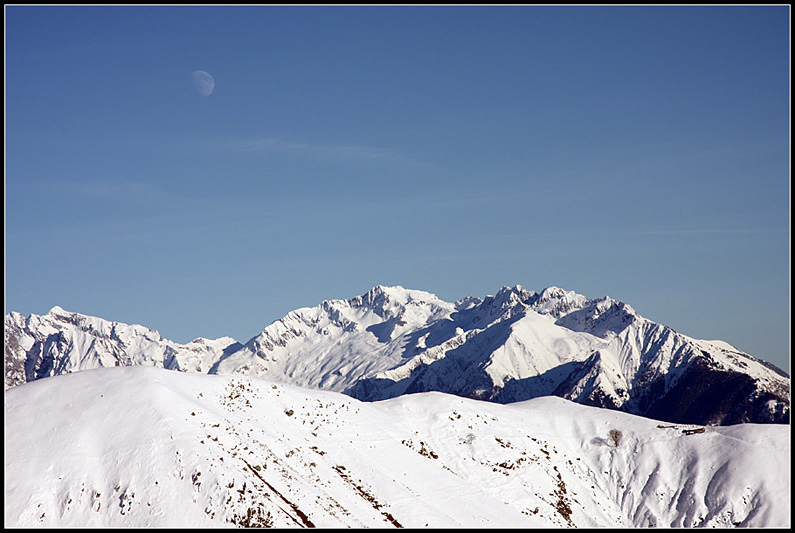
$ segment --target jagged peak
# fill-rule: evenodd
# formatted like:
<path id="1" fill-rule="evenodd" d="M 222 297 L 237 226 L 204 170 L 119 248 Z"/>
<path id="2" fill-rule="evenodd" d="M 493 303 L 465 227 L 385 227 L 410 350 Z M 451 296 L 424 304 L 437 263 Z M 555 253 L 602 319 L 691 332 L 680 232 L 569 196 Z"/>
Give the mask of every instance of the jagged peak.
<path id="1" fill-rule="evenodd" d="M 54 305 L 47 314 L 48 315 L 61 316 L 66 315 L 70 315 L 75 314 L 67 311 L 61 307 L 57 305 Z"/>
<path id="2" fill-rule="evenodd" d="M 68 323 L 76 326 L 85 321 L 98 322 L 102 322 L 105 320 L 97 317 L 92 317 L 75 312 L 68 311 L 57 305 L 40 318 L 52 323 Z"/>
<path id="3" fill-rule="evenodd" d="M 493 299 L 494 304 L 498 307 L 512 306 L 518 303 L 524 303 L 536 296 L 537 296 L 535 292 L 526 290 L 523 286 L 519 285 L 512 286 L 503 286 L 493 297 L 486 297 Z"/>
<path id="4" fill-rule="evenodd" d="M 411 289 L 407 289 L 399 285 L 391 286 L 378 285 L 361 295 L 346 301 L 353 308 L 366 307 L 372 309 L 377 312 L 385 310 L 390 307 L 402 307 L 411 302 L 416 302 L 441 303 L 438 297 L 431 293 L 419 290 Z"/>
<path id="5" fill-rule="evenodd" d="M 425 291 L 414 289 L 407 289 L 400 285 L 389 286 L 383 285 L 377 285 L 360 297 L 365 297 L 369 295 L 376 296 L 382 295 L 401 301 L 432 299 L 437 299 L 437 297 L 431 293 Z"/>
<path id="6" fill-rule="evenodd" d="M 407 291 L 403 286 L 397 285 L 392 286 L 384 285 L 379 284 L 374 287 L 368 292 L 385 293 L 392 293 L 400 291 Z"/>
<path id="7" fill-rule="evenodd" d="M 497 294 L 496 297 L 498 297 L 502 295 L 505 296 L 515 295 L 519 297 L 522 302 L 537 294 L 533 291 L 529 291 L 521 285 L 518 284 L 512 287 L 508 286 L 503 286 Z"/>
<path id="8" fill-rule="evenodd" d="M 455 310 L 459 311 L 463 311 L 479 305 L 484 301 L 481 298 L 473 296 L 468 296 L 454 302 L 454 306 Z"/>
<path id="9" fill-rule="evenodd" d="M 628 315 L 639 317 L 638 313 L 628 304 L 624 302 L 616 300 L 608 296 L 606 296 L 601 298 L 592 300 L 588 303 L 594 308 L 595 315 L 598 316 L 612 308 L 614 308 Z"/>
<path id="10" fill-rule="evenodd" d="M 393 286 L 377 285 L 358 297 L 364 301 L 375 301 L 380 297 L 384 297 L 386 298 L 398 296 L 406 292 L 405 288 L 399 285 Z"/>
<path id="11" fill-rule="evenodd" d="M 219 344 L 223 345 L 240 344 L 237 340 L 231 337 L 227 336 L 223 336 L 215 339 L 199 337 L 189 342 L 186 346 L 210 346 Z"/>
<path id="12" fill-rule="evenodd" d="M 608 296 L 587 301 L 582 307 L 558 315 L 556 322 L 559 325 L 575 331 L 586 331 L 603 338 L 610 332 L 617 333 L 624 330 L 628 326 L 641 318 L 630 306 L 622 302 L 615 300 Z"/>
<path id="13" fill-rule="evenodd" d="M 79 319 L 112 323 L 110 321 L 100 317 L 85 314 L 66 310 L 56 304 L 45 316 L 48 316 L 56 318 L 67 319 L 70 321 Z"/>
<path id="14" fill-rule="evenodd" d="M 549 286 L 542 290 L 539 296 L 539 301 L 544 302 L 555 299 L 558 299 L 571 296 L 579 296 L 576 292 L 572 291 L 568 291 L 562 288 L 555 286 Z"/>
<path id="15" fill-rule="evenodd" d="M 49 323 L 56 328 L 73 327 L 93 335 L 112 337 L 122 331 L 129 335 L 144 336 L 164 340 L 158 331 L 142 324 L 113 321 L 93 315 L 89 315 L 77 312 L 68 311 L 57 305 L 46 314 L 42 316 L 36 315 L 30 315 Z"/>
<path id="16" fill-rule="evenodd" d="M 573 291 L 569 291 L 555 286 L 551 286 L 544 289 L 533 304 L 534 309 L 541 314 L 551 315 L 558 318 L 570 312 L 584 307 L 589 302 L 588 298 Z"/>

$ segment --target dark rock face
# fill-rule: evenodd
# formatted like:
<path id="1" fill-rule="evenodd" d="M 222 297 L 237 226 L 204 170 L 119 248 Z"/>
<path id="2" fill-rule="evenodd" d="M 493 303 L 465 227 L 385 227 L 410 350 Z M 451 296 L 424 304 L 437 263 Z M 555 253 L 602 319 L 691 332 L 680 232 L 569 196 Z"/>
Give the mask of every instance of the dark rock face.
<path id="1" fill-rule="evenodd" d="M 740 373 L 713 369 L 704 361 L 696 361 L 667 389 L 654 382 L 639 400 L 637 410 L 631 412 L 642 416 L 677 423 L 728 425 L 744 423 L 771 423 L 788 424 L 790 419 L 788 394 L 765 391 L 760 391 L 755 380 L 749 376 Z"/>
<path id="2" fill-rule="evenodd" d="M 598 356 L 585 361 L 568 363 L 552 370 L 545 375 L 519 380 L 509 380 L 503 388 L 492 388 L 491 382 L 485 373 L 462 380 L 445 380 L 440 376 L 456 374 L 453 360 L 446 358 L 430 365 L 416 368 L 410 377 L 398 382 L 375 378 L 361 380 L 345 393 L 363 401 L 376 401 L 411 393 L 436 391 L 500 403 L 509 403 L 549 395 L 557 396 L 595 407 L 618 410 L 666 422 L 705 425 L 731 425 L 743 423 L 763 423 L 790 424 L 789 394 L 787 390 L 773 392 L 760 389 L 756 380 L 745 374 L 712 368 L 708 360 L 696 360 L 671 383 L 667 383 L 667 376 L 646 382 L 643 387 L 629 392 L 627 401 L 619 405 L 611 395 L 594 386 L 586 396 L 574 397 L 573 390 L 594 368 L 598 361 Z M 447 369 L 438 372 L 443 365 Z"/>

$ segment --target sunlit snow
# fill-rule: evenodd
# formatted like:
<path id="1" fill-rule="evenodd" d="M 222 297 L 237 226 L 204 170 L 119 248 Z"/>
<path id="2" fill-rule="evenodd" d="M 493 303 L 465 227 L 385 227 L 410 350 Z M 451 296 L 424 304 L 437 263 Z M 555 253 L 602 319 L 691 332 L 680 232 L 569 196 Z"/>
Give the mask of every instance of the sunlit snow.
<path id="1" fill-rule="evenodd" d="M 668 424 L 619 412 L 588 407 L 550 396 L 504 406 L 440 393 L 422 393 L 369 404 L 334 392 L 311 390 L 240 376 L 213 376 L 136 366 L 91 370 L 16 386 L 5 393 L 5 526 L 136 527 L 280 526 L 285 527 L 518 527 L 739 526 L 790 527 L 790 427 L 770 424 L 711 427 Z M 621 432 L 616 442 L 610 430 Z"/>

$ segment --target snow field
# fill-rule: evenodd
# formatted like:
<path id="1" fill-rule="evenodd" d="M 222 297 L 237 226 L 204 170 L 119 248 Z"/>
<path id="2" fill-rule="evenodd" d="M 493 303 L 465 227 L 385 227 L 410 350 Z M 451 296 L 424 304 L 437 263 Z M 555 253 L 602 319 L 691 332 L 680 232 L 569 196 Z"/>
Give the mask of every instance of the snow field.
<path id="1" fill-rule="evenodd" d="M 765 526 L 788 527 L 790 522 L 789 426 L 751 425 L 704 428 L 704 433 L 684 434 L 682 430 L 702 428 L 661 423 L 623 413 L 582 406 L 559 398 L 541 398 L 504 406 L 437 393 L 422 393 L 368 404 L 334 392 L 309 390 L 247 377 L 190 374 L 139 366 L 99 369 L 39 380 L 5 391 L 5 526 L 125 527 L 313 526 L 328 527 L 480 527 Z M 618 447 L 607 436 L 612 428 L 622 431 Z"/>

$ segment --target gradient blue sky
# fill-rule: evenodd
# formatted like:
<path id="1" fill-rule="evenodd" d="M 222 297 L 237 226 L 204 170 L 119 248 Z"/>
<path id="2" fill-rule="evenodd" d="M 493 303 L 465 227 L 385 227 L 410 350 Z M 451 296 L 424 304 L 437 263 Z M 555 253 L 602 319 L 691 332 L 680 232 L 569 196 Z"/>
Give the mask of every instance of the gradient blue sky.
<path id="1" fill-rule="evenodd" d="M 640 314 L 696 338 L 719 339 L 790 370 L 790 7 L 762 7 L 5 7 L 5 311 L 42 314 L 54 306 L 122 322 L 143 324 L 178 342 L 229 335 L 243 342 L 291 310 L 328 299 L 353 297 L 379 284 L 426 290 L 448 300 L 493 294 L 506 284 L 539 291 L 551 284 L 595 298 L 607 295 L 631 304 Z M 190 83 L 194 70 L 207 70 L 215 79 L 215 92 L 203 98 Z"/>

